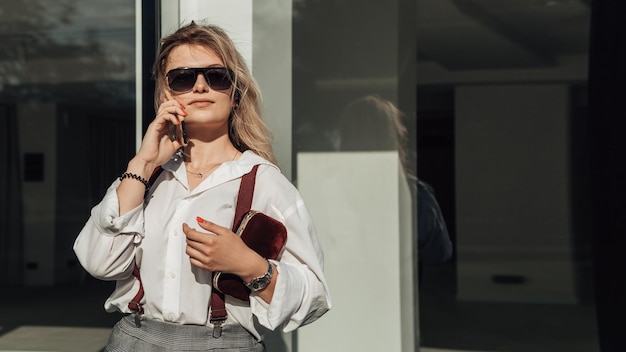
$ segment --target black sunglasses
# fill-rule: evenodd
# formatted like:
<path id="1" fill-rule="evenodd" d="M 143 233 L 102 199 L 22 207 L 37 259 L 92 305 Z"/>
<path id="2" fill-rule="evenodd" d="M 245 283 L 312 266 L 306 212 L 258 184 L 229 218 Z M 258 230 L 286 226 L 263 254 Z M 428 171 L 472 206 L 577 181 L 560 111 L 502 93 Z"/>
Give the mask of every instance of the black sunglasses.
<path id="1" fill-rule="evenodd" d="M 192 90 L 197 80 L 198 74 L 202 73 L 210 88 L 217 90 L 228 90 L 232 85 L 234 74 L 230 69 L 223 67 L 210 67 L 206 68 L 178 68 L 170 70 L 166 75 L 169 88 L 175 92 L 184 93 Z"/>

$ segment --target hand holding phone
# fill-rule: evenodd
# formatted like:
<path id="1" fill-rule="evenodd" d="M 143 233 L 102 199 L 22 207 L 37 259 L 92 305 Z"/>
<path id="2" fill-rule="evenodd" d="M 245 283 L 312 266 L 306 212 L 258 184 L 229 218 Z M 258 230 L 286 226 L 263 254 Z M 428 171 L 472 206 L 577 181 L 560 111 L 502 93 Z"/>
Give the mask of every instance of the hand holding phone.
<path id="1" fill-rule="evenodd" d="M 169 121 L 168 128 L 169 128 L 168 133 L 169 138 L 172 142 L 178 140 L 180 144 L 184 147 L 188 144 L 186 133 L 184 127 L 184 122 L 179 119 L 180 123 L 177 125 Z M 176 101 L 167 89 L 165 92 L 165 96 L 167 100 L 172 100 Z M 177 118 L 178 120 L 178 115 Z"/>

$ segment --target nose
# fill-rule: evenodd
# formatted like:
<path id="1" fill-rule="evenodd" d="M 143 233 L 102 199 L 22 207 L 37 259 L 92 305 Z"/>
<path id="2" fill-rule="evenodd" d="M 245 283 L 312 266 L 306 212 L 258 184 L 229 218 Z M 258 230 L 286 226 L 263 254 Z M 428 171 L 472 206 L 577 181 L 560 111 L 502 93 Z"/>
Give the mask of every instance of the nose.
<path id="1" fill-rule="evenodd" d="M 194 85 L 193 90 L 195 92 L 208 92 L 209 90 L 209 84 L 204 74 L 199 73 L 198 75 L 197 73 L 196 81 Z"/>

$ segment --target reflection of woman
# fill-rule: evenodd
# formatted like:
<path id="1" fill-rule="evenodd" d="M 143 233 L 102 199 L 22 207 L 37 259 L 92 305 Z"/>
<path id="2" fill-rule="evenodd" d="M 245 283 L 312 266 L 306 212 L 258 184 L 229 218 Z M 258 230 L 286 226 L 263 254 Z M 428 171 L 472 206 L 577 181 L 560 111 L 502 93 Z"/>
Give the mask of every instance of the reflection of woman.
<path id="1" fill-rule="evenodd" d="M 191 23 L 164 39 L 155 64 L 157 115 L 148 128 L 138 152 L 130 161 L 124 174 L 112 184 L 101 203 L 97 205 L 75 243 L 74 249 L 81 263 L 90 274 L 100 279 L 117 281 L 116 289 L 105 303 L 106 311 L 132 313 L 129 304 L 139 289 L 139 281 L 132 276 L 136 265 L 139 269 L 145 295 L 141 302 L 144 312 L 136 324 L 132 315 L 123 318 L 114 329 L 107 348 L 111 351 L 194 350 L 263 351 L 262 330 L 279 328 L 289 331 L 315 320 L 329 309 L 330 302 L 322 268 L 322 253 L 312 222 L 299 194 L 274 164 L 266 127 L 260 118 L 260 92 L 243 59 L 225 33 L 219 28 Z M 255 166 L 259 165 L 252 207 L 283 222 L 288 230 L 288 240 L 280 261 L 267 260 L 248 247 L 231 230 L 241 177 Z M 248 285 L 254 281 L 258 289 L 251 292 L 249 302 L 226 296 L 227 319 L 218 338 L 214 338 L 209 313 L 212 271 L 232 272 Z M 179 125 L 184 120 L 188 143 L 184 148 L 181 140 L 168 138 L 170 124 Z M 149 188 L 147 180 L 158 165 L 164 169 Z"/>
<path id="2" fill-rule="evenodd" d="M 418 256 L 420 263 L 431 264 L 446 262 L 452 256 L 452 246 L 444 219 L 431 186 L 421 181 L 416 182 L 414 174 L 409 165 L 407 153 L 407 130 L 402 121 L 403 113 L 391 102 L 376 96 L 364 96 L 350 103 L 344 111 L 339 122 L 339 150 L 350 151 L 397 150 L 408 181 L 413 192 L 417 193 L 418 213 Z"/>
<path id="3" fill-rule="evenodd" d="M 350 103 L 343 112 L 339 124 L 339 149 L 345 151 L 397 150 L 408 175 L 413 173 L 407 169 L 406 145 L 407 141 L 407 131 L 402 121 L 402 112 L 391 102 L 376 96 L 364 96 Z"/>

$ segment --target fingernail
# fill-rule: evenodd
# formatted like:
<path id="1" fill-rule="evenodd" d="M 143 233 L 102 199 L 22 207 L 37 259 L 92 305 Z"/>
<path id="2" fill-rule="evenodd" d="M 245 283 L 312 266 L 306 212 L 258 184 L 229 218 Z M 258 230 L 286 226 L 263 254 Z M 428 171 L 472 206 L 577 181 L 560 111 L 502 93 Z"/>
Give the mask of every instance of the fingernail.
<path id="1" fill-rule="evenodd" d="M 197 216 L 196 219 L 198 223 L 204 223 L 205 221 L 204 219 L 199 216 Z"/>

